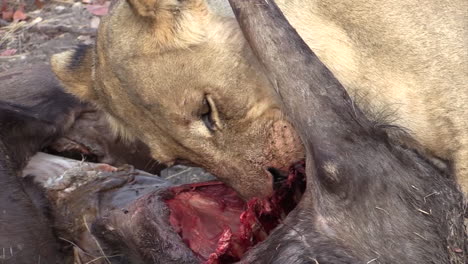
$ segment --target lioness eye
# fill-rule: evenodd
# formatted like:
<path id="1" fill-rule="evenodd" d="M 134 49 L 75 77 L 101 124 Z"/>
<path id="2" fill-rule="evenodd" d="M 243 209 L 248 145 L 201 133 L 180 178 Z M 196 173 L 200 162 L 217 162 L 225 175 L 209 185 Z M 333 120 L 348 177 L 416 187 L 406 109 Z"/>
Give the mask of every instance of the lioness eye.
<path id="1" fill-rule="evenodd" d="M 212 107 L 210 104 L 209 99 L 208 101 L 206 97 L 203 99 L 201 113 L 201 118 L 205 125 L 209 130 L 213 132 L 215 129 L 215 123 L 213 119 L 213 116 Z"/>

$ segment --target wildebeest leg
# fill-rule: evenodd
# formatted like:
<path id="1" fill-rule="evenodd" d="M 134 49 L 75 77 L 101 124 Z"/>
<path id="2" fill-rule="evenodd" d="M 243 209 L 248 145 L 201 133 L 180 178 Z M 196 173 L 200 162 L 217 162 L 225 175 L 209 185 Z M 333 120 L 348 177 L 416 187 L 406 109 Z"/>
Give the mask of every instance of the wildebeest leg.
<path id="1" fill-rule="evenodd" d="M 341 153 L 341 148 L 338 139 L 346 138 L 352 140 L 354 136 L 372 135 L 373 131 L 370 123 L 353 103 L 344 89 L 335 77 L 320 61 L 285 19 L 272 1 L 258 1 L 254 0 L 242 1 L 230 0 L 231 4 L 244 33 L 256 55 L 265 67 L 265 71 L 283 103 L 286 111 L 294 122 L 296 129 L 300 131 L 304 144 L 315 154 L 314 159 L 324 156 L 325 151 L 331 155 Z"/>
<path id="2" fill-rule="evenodd" d="M 318 229 L 318 234 L 343 243 L 345 248 L 357 255 L 365 263 L 377 258 L 380 263 L 456 263 L 465 257 L 463 252 L 455 258 L 453 252 L 464 248 L 464 235 L 462 229 L 462 195 L 457 189 L 454 182 L 446 179 L 431 165 L 413 153 L 389 142 L 385 133 L 372 125 L 355 105 L 342 86 L 333 75 L 319 60 L 288 23 L 272 0 L 229 0 L 243 31 L 252 48 L 265 69 L 268 77 L 284 103 L 284 108 L 295 125 L 307 150 L 307 188 L 304 200 L 299 206 L 305 208 L 310 213 L 302 213 L 299 218 L 310 220 L 309 224 L 296 225 L 295 230 L 299 230 L 296 241 L 303 244 L 308 241 L 314 241 L 314 231 Z M 326 249 L 315 247 L 310 243 L 304 249 L 320 263 L 328 263 Z M 288 232 L 285 226 L 277 232 Z"/>

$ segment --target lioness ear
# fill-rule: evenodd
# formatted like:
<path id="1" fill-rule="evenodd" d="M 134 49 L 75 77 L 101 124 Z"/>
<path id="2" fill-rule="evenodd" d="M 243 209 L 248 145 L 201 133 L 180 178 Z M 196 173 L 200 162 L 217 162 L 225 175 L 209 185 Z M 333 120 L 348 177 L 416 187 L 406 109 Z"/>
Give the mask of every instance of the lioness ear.
<path id="1" fill-rule="evenodd" d="M 96 96 L 93 87 L 93 82 L 92 73 L 94 52 L 93 51 L 93 46 L 89 45 L 79 45 L 76 49 L 53 55 L 51 61 L 52 68 L 58 78 L 63 84 L 67 91 L 81 99 L 87 101 L 96 101 Z"/>
<path id="2" fill-rule="evenodd" d="M 192 16 L 196 14 L 201 14 L 206 15 L 208 7 L 206 0 L 126 0 L 138 15 L 145 17 L 154 18 L 160 23 L 166 21 L 170 21 L 181 14 L 184 15 Z"/>
<path id="3" fill-rule="evenodd" d="M 196 10 L 199 11 L 206 11 L 207 7 L 205 0 L 126 0 L 138 14 L 144 17 L 148 17 L 157 18 L 167 19 L 171 16 L 187 10 L 192 11 Z"/>
<path id="4" fill-rule="evenodd" d="M 151 37 L 151 43 L 156 43 L 167 48 L 169 47 L 184 48 L 204 41 L 207 34 L 207 27 L 211 18 L 213 17 L 206 0 L 125 0 L 134 15 L 142 19 L 135 20 L 145 25 L 144 29 L 154 30 Z"/>

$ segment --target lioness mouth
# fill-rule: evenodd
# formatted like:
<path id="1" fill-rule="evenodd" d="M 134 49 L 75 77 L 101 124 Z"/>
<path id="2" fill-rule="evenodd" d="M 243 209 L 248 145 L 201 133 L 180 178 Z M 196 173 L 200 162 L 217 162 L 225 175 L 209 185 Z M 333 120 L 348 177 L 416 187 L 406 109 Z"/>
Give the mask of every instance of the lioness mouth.
<path id="1" fill-rule="evenodd" d="M 246 251 L 266 238 L 275 227 L 282 223 L 287 214 L 292 211 L 300 200 L 305 189 L 304 162 L 300 162 L 292 166 L 286 179 L 278 183 L 272 196 L 265 199 L 254 198 L 245 202 L 230 188 L 222 183 L 217 181 L 183 185 L 170 189 L 171 195 L 164 200 L 170 210 L 170 217 L 169 222 L 185 243 L 198 257 L 204 264 L 225 263 L 230 263 L 240 260 Z"/>

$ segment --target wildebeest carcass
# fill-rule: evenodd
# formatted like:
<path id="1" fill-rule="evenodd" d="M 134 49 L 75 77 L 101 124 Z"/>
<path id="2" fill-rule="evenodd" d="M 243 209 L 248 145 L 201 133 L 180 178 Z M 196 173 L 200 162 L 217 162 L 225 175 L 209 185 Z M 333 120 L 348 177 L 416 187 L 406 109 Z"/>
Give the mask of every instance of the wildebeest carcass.
<path id="1" fill-rule="evenodd" d="M 15 263 L 30 263 L 43 252 L 42 261 L 54 262 L 58 251 L 51 227 L 62 237 L 76 245 L 76 255 L 88 255 L 88 261 L 107 263 L 230 263 L 238 261 L 250 263 L 464 263 L 463 199 L 454 182 L 431 163 L 412 149 L 408 149 L 389 140 L 379 126 L 368 121 L 349 98 L 341 86 L 288 25 L 271 2 L 231 0 L 235 11 L 248 38 L 300 135 L 307 150 L 306 187 L 304 191 L 300 163 L 293 167 L 289 179 L 279 180 L 276 195 L 266 200 L 252 200 L 245 203 L 231 190 L 218 182 L 172 187 L 158 179 L 130 170 L 110 171 L 106 177 L 90 178 L 59 198 L 49 195 L 57 191 L 52 188 L 46 192 L 52 200 L 52 213 L 54 217 L 47 220 L 31 203 L 16 175 L 23 168 L 25 160 L 38 150 L 47 146 L 67 131 L 73 122 L 67 121 L 86 107 L 70 98 L 65 105 L 69 107 L 44 121 L 44 112 L 41 121 L 50 126 L 52 132 L 44 135 L 12 134 L 11 118 L 22 112 L 3 101 L 2 108 L 2 142 L 6 146 L 1 161 L 9 162 L 0 179 L 22 196 L 18 199 L 9 192 L 2 192 L 2 207 L 12 213 L 2 217 L 2 223 L 15 223 L 13 227 L 2 229 L 0 247 L 7 248 L 7 256 L 17 239 L 30 243 L 27 248 L 20 248 L 26 255 L 11 253 L 10 257 L 20 256 Z M 65 94 L 43 94 L 50 106 L 56 107 Z M 50 241 L 47 252 L 37 248 L 37 238 Z M 28 120 L 35 114 L 29 113 L 22 125 L 34 124 L 35 129 L 22 131 L 31 133 L 40 126 Z M 29 140 L 37 141 L 23 152 L 16 151 Z M 33 232 L 21 232 L 24 225 L 42 232 L 38 235 Z M 293 200 L 298 202 L 297 206 L 286 216 L 292 208 L 278 209 L 284 205 L 290 207 Z M 13 206 L 5 201 L 27 203 Z M 288 198 L 285 189 L 292 188 Z M 35 218 L 42 221 L 23 222 Z M 11 140 L 13 135 L 20 140 Z"/>
<path id="2" fill-rule="evenodd" d="M 198 221 L 200 217 L 175 201 L 179 195 L 185 200 L 198 204 L 202 211 L 214 202 L 211 196 L 204 200 L 203 191 L 211 185 L 185 187 L 181 189 L 172 189 L 170 193 L 160 192 L 144 197 L 126 208 L 127 215 L 114 210 L 107 219 L 98 220 L 94 230 L 104 243 L 124 251 L 134 261 L 144 263 L 190 262 L 195 261 L 190 255 L 180 254 L 183 249 L 179 241 L 161 242 L 167 231 L 162 232 L 162 222 L 150 220 L 158 217 L 163 200 L 170 207 L 167 216 L 170 223 L 182 237 L 198 258 L 209 263 L 223 263 L 237 261 L 245 263 L 464 263 L 465 237 L 463 227 L 463 207 L 462 195 L 451 178 L 443 173 L 415 150 L 406 148 L 390 140 L 379 124 L 371 123 L 352 102 L 340 84 L 294 32 L 271 2 L 257 1 L 231 1 L 246 35 L 257 54 L 300 134 L 307 151 L 307 187 L 297 206 L 268 237 L 261 237 L 262 242 L 252 248 L 244 255 L 237 253 L 245 250 L 233 234 L 234 226 L 223 230 L 216 238 L 211 253 L 201 246 L 200 237 L 186 234 L 206 232 L 203 226 L 184 225 L 183 212 L 187 213 L 189 221 Z M 248 211 L 241 214 L 241 230 L 246 230 L 243 216 L 250 215 Z M 229 212 L 229 203 L 223 203 L 223 211 Z M 259 208 L 271 203 L 260 203 Z M 227 198 L 232 194 L 224 190 Z M 258 238 L 257 233 L 250 238 Z"/>
<path id="3" fill-rule="evenodd" d="M 307 150 L 306 189 L 302 189 L 297 165 L 285 182 L 294 189 L 291 201 L 299 201 L 295 208 L 285 217 L 286 210 L 279 213 L 280 217 L 273 220 L 269 214 L 281 195 L 260 201 L 254 199 L 239 207 L 240 202 L 234 199 L 230 191 L 216 189 L 217 184 L 193 185 L 153 193 L 126 206 L 125 214 L 113 210 L 108 217 L 97 220 L 94 231 L 104 244 L 110 246 L 136 263 L 191 263 L 200 260 L 206 263 L 229 263 L 237 261 L 241 263 L 465 263 L 465 235 L 463 227 L 464 205 L 462 195 L 451 177 L 445 174 L 414 149 L 407 148 L 389 139 L 381 124 L 371 123 L 352 102 L 341 85 L 300 39 L 271 1 L 232 1 L 232 5 L 246 36 L 257 55 L 298 131 Z M 172 226 L 191 250 L 184 248 L 181 240 L 166 240 L 168 229 L 162 225 Z M 228 216 L 236 216 L 237 225 L 225 223 L 223 213 Z M 210 233 L 207 226 L 226 226 Z M 163 214 L 167 221 L 153 221 Z M 271 229 L 271 222 L 281 222 L 275 229 Z M 231 213 L 242 208 L 248 209 L 235 214 Z M 160 212 L 165 202 L 167 211 Z M 281 186 L 275 194 L 282 193 Z M 254 245 L 250 241 L 261 242 Z"/>

